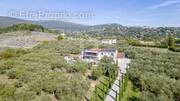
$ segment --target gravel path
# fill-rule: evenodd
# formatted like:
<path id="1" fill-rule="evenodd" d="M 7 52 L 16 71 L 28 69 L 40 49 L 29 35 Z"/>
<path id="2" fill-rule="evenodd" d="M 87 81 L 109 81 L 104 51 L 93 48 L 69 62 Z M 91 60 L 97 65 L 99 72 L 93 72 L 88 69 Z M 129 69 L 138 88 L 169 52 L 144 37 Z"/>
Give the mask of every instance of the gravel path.
<path id="1" fill-rule="evenodd" d="M 118 61 L 118 66 L 120 67 L 118 76 L 115 81 L 113 85 L 106 98 L 105 97 L 105 101 L 115 101 L 116 97 L 116 91 L 119 95 L 119 88 L 120 90 L 119 85 L 119 80 L 121 80 L 122 74 L 120 73 L 126 73 L 126 68 L 129 68 L 128 64 L 130 63 L 130 59 L 124 58 L 126 59 L 122 59 L 121 61 Z"/>

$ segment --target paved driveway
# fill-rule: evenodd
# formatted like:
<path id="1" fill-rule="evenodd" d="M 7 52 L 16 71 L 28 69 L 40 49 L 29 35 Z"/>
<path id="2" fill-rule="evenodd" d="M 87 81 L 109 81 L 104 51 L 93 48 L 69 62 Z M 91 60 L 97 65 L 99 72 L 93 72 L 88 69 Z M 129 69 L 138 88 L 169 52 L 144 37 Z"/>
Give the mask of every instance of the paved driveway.
<path id="1" fill-rule="evenodd" d="M 122 59 L 118 61 L 119 71 L 118 77 L 116 79 L 113 85 L 106 98 L 105 97 L 105 101 L 115 101 L 116 96 L 116 92 L 119 93 L 119 88 L 120 90 L 119 85 L 119 80 L 121 80 L 121 78 L 122 74 L 120 73 L 126 73 L 126 68 L 129 68 L 128 64 L 131 62 L 130 59 L 124 58 L 126 59 Z"/>

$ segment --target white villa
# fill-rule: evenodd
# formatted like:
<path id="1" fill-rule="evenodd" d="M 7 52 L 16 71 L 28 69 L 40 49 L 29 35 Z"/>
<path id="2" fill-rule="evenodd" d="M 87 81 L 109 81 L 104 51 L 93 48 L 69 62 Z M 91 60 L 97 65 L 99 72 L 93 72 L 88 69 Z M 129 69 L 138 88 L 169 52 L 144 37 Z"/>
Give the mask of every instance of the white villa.
<path id="1" fill-rule="evenodd" d="M 117 42 L 117 40 L 115 39 L 104 39 L 100 42 L 103 44 L 116 44 Z"/>
<path id="2" fill-rule="evenodd" d="M 107 48 L 103 49 L 98 49 L 95 48 L 91 49 L 84 49 L 81 53 L 81 58 L 85 61 L 90 63 L 94 63 L 97 64 L 104 56 L 111 57 L 112 57 L 115 63 L 119 60 L 117 59 L 124 58 L 125 57 L 124 53 L 117 53 L 119 52 L 115 49 L 105 49 Z"/>

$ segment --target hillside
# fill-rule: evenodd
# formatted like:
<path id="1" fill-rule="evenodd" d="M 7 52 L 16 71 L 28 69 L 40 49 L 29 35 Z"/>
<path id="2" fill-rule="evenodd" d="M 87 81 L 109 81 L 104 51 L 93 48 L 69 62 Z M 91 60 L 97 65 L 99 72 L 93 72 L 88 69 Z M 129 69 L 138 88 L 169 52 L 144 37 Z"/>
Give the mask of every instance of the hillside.
<path id="1" fill-rule="evenodd" d="M 87 68 L 86 67 L 87 65 L 83 63 L 73 65 L 69 64 L 64 60 L 64 56 L 67 54 L 69 55 L 75 53 L 79 53 L 79 45 L 77 41 L 73 41 L 69 42 L 69 41 L 64 40 L 57 42 L 48 42 L 37 46 L 32 49 L 9 49 L 0 54 L 0 101 L 81 101 L 84 97 L 89 88 L 89 84 L 87 79 L 84 79 L 84 69 L 86 72 Z"/>
<path id="2" fill-rule="evenodd" d="M 108 35 L 113 36 L 122 35 L 131 36 L 139 38 L 144 37 L 149 37 L 153 38 L 158 37 L 164 35 L 165 35 L 170 32 L 170 33 L 174 33 L 177 37 L 180 37 L 180 27 L 159 27 L 155 28 L 151 27 L 131 26 L 132 27 L 124 26 L 123 26 L 119 24 L 114 23 L 110 24 L 104 24 L 91 26 L 79 24 L 71 23 L 72 22 L 57 21 L 53 20 L 39 21 L 31 21 L 14 18 L 6 17 L 0 17 L 0 27 L 2 27 L 9 26 L 13 24 L 26 23 L 31 23 L 41 25 L 47 28 L 55 29 L 64 31 L 69 32 L 76 31 L 74 32 L 81 31 L 85 32 L 91 35 Z M 147 38 L 146 38 L 147 40 L 149 39 Z"/>
<path id="3" fill-rule="evenodd" d="M 47 28 L 55 29 L 59 29 L 67 31 L 82 31 L 87 30 L 88 26 L 83 25 L 79 24 L 71 23 L 71 22 L 57 21 L 53 20 L 55 21 L 52 20 L 48 20 L 50 21 L 39 21 L 33 22 L 33 23 L 41 25 Z"/>
<path id="4" fill-rule="evenodd" d="M 7 17 L 0 16 L 0 27 L 5 27 L 10 26 L 14 24 L 25 23 L 30 23 L 30 21 L 19 19 L 15 18 Z"/>
<path id="5" fill-rule="evenodd" d="M 51 20 L 45 21 L 41 20 L 43 21 L 33 21 L 18 19 L 17 18 L 5 17 L 0 16 L 0 27 L 5 27 L 10 26 L 14 24 L 27 23 L 38 24 L 43 26 L 47 28 L 62 30 L 67 31 L 83 31 L 87 29 L 89 27 L 84 25 L 78 24 L 77 24 L 69 22 L 59 21 L 55 21 Z"/>

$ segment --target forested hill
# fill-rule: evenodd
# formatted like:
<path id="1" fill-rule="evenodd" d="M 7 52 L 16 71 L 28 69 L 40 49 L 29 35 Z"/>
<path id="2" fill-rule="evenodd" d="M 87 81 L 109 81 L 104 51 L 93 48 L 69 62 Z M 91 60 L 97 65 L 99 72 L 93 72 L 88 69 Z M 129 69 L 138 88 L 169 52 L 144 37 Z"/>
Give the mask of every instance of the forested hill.
<path id="1" fill-rule="evenodd" d="M 35 21 L 25 20 L 14 18 L 8 17 L 4 17 L 0 16 L 0 27 L 4 27 L 11 26 L 14 24 L 29 23 L 41 25 L 46 28 L 56 29 L 66 31 L 83 31 L 87 30 L 89 26 L 78 24 L 73 23 L 69 22 L 59 21 L 49 20 Z"/>
<path id="2" fill-rule="evenodd" d="M 54 29 L 66 31 L 84 31 L 88 29 L 88 26 L 79 24 L 75 24 L 75 23 L 60 21 L 51 20 L 47 21 L 36 21 L 32 23 L 37 24 L 44 26 L 46 28 Z"/>
<path id="3" fill-rule="evenodd" d="M 49 31 L 49 30 L 44 28 L 43 26 L 39 25 L 31 24 L 24 23 L 20 24 L 15 24 L 11 26 L 0 28 L 0 34 L 3 33 L 11 32 L 16 31 L 24 30 L 29 31 L 36 31 L 40 32 Z"/>
<path id="4" fill-rule="evenodd" d="M 43 21 L 36 21 L 24 20 L 15 18 L 5 17 L 0 17 L 0 27 L 10 26 L 10 25 L 22 23 L 31 23 L 41 25 L 46 28 L 56 29 L 64 31 L 71 31 L 69 32 L 76 31 L 82 31 L 90 34 L 97 35 L 107 35 L 105 34 L 112 35 L 126 35 L 140 37 L 143 35 L 144 36 L 155 36 L 163 35 L 170 32 L 176 34 L 177 37 L 180 37 L 180 27 L 159 27 L 155 28 L 149 27 L 141 27 L 133 26 L 131 27 L 123 26 L 119 24 L 114 23 L 112 24 L 106 24 L 90 26 L 86 25 L 71 23 L 72 22 L 56 21 L 49 20 Z"/>
<path id="5" fill-rule="evenodd" d="M 168 33 L 172 33 L 176 35 L 178 37 L 180 37 L 180 27 L 156 27 L 158 28 L 152 27 L 147 27 L 133 26 L 129 27 L 127 26 L 123 26 L 119 24 L 105 24 L 101 25 L 91 26 L 89 32 L 87 33 L 92 34 L 94 33 L 96 35 L 108 35 L 115 36 L 119 35 L 134 36 L 138 38 L 145 37 L 156 37 L 168 34 Z"/>
<path id="6" fill-rule="evenodd" d="M 14 24 L 26 23 L 30 23 L 30 21 L 20 19 L 8 17 L 4 17 L 0 16 L 0 27 L 5 27 L 10 26 Z"/>

